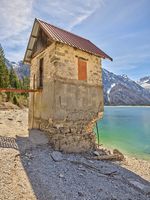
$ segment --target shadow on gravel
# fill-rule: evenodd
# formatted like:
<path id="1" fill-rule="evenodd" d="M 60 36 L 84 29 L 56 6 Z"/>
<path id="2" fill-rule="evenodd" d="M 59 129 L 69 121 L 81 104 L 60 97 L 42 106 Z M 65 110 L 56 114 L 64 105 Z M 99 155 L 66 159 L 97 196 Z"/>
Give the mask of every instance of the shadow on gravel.
<path id="1" fill-rule="evenodd" d="M 123 168 L 116 164 L 108 162 L 98 161 L 90 161 L 85 158 L 81 155 L 73 154 L 62 154 L 62 160 L 57 162 L 52 159 L 51 155 L 53 151 L 47 144 L 43 145 L 35 144 L 27 137 L 22 137 L 16 136 L 16 138 L 6 137 L 0 136 L 0 148 L 11 148 L 19 150 L 19 154 L 22 164 L 27 175 L 37 200 L 77 200 L 84 199 L 88 200 L 113 199 L 124 199 L 145 200 L 150 198 L 150 183 L 134 173 L 128 170 Z M 115 170 L 115 174 L 111 173 Z"/>

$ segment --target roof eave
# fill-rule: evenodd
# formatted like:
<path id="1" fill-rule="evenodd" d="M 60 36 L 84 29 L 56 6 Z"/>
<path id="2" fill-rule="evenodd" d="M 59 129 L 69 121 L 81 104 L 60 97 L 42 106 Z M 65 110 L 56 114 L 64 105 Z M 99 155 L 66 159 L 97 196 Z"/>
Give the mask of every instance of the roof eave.
<path id="1" fill-rule="evenodd" d="M 105 56 L 100 54 L 96 54 L 90 53 L 97 56 L 103 59 L 110 59 L 108 60 L 113 61 L 113 60 L 110 56 L 109 57 L 106 53 Z"/>
<path id="2" fill-rule="evenodd" d="M 111 57 L 107 55 L 105 58 L 111 60 L 109 61 L 113 61 L 113 57 L 112 59 Z"/>
<path id="3" fill-rule="evenodd" d="M 23 61 L 24 64 L 30 64 L 31 62 L 31 58 L 29 61 L 27 58 L 27 53 L 29 50 L 29 45 L 31 41 L 32 38 L 35 38 L 34 34 L 33 36 L 33 31 L 35 27 L 37 22 L 39 21 L 35 18 L 34 23 L 32 27 L 32 32 L 31 30 L 30 37 L 29 38 L 27 47 L 25 53 Z"/>
<path id="4" fill-rule="evenodd" d="M 42 29 L 48 37 L 49 39 L 53 40 L 53 38 L 49 35 L 51 34 L 48 34 L 47 30 L 41 25 L 40 20 L 39 20 L 36 18 L 35 18 L 31 33 L 29 38 L 27 47 L 25 53 L 25 55 L 23 61 L 24 64 L 30 64 L 31 62 L 31 57 L 29 60 L 27 57 L 27 53 L 28 51 L 32 51 L 33 50 L 29 48 L 29 46 L 31 42 L 32 39 L 36 39 L 36 37 L 33 33 L 34 28 L 35 28 L 36 24 L 38 24 L 41 29 L 42 27 Z"/>

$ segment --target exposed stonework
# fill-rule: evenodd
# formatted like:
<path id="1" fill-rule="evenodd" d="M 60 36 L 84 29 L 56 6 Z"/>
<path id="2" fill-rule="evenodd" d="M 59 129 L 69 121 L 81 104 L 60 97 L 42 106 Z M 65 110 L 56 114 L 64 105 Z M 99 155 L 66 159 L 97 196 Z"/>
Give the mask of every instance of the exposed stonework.
<path id="1" fill-rule="evenodd" d="M 42 92 L 30 94 L 29 117 L 29 129 L 35 128 L 43 130 L 47 132 L 50 138 L 50 142 L 56 150 L 62 150 L 66 152 L 80 152 L 95 148 L 95 143 L 96 139 L 92 129 L 96 120 L 99 118 L 99 113 L 103 113 L 103 101 L 102 78 L 101 61 L 99 57 L 82 51 L 61 43 L 53 42 L 52 44 L 32 59 L 31 63 L 30 82 L 30 88 L 38 88 L 39 82 L 39 62 L 41 58 L 44 58 L 44 79 Z M 82 81 L 78 80 L 78 59 L 81 58 L 85 60 L 87 64 L 87 81 Z"/>
<path id="2" fill-rule="evenodd" d="M 91 149 L 95 149 L 95 135 L 93 132 L 89 132 L 87 133 L 84 128 L 84 125 L 82 125 L 82 122 L 75 123 L 75 124 L 71 122 L 60 122 L 60 121 L 56 123 L 56 122 L 51 124 L 49 121 L 43 120 L 42 121 L 40 125 L 40 129 L 48 133 L 49 138 L 50 140 L 50 144 L 55 148 L 53 149 L 71 153 L 72 152 L 83 152 Z"/>
<path id="3" fill-rule="evenodd" d="M 102 79 L 101 72 L 102 74 L 101 62 L 100 58 L 91 54 L 87 53 L 77 49 L 75 49 L 67 45 L 58 43 L 56 45 L 56 55 L 59 56 L 59 60 L 56 63 L 56 76 L 60 78 L 65 78 L 71 79 L 78 80 L 78 67 L 77 69 L 78 63 L 78 58 L 84 58 L 87 62 L 87 84 L 94 85 L 102 86 Z M 58 53 L 59 51 L 59 55 Z"/>

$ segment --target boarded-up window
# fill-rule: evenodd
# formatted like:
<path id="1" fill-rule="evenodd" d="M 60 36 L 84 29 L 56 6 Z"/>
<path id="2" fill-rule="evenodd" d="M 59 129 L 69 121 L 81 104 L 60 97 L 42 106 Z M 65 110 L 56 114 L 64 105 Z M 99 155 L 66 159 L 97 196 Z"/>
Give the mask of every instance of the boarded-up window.
<path id="1" fill-rule="evenodd" d="M 43 88 L 43 58 L 40 59 L 39 68 L 39 87 L 42 88 Z"/>
<path id="2" fill-rule="evenodd" d="M 78 59 L 78 80 L 87 80 L 87 65 L 86 61 L 82 59 Z"/>

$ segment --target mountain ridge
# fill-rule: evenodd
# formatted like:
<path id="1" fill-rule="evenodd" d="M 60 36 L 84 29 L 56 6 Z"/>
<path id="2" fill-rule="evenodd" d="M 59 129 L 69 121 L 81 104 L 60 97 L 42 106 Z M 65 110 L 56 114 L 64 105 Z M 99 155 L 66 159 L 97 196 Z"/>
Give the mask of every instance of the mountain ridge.
<path id="1" fill-rule="evenodd" d="M 17 74 L 19 79 L 23 79 L 23 77 L 29 76 L 30 72 L 29 67 L 27 64 L 23 64 L 23 61 L 13 62 L 12 60 L 12 62 L 7 59 L 5 59 L 5 63 L 8 69 L 10 69 L 12 66 L 16 72 L 16 74 Z"/>
<path id="2" fill-rule="evenodd" d="M 150 105 L 150 91 L 147 90 L 142 87 L 136 82 L 124 75 L 117 75 L 105 69 L 103 69 L 103 81 L 104 95 L 104 99 L 105 105 Z"/>
<path id="3" fill-rule="evenodd" d="M 136 82 L 144 88 L 150 90 L 150 76 L 146 76 L 141 78 L 140 77 L 139 81 Z"/>

